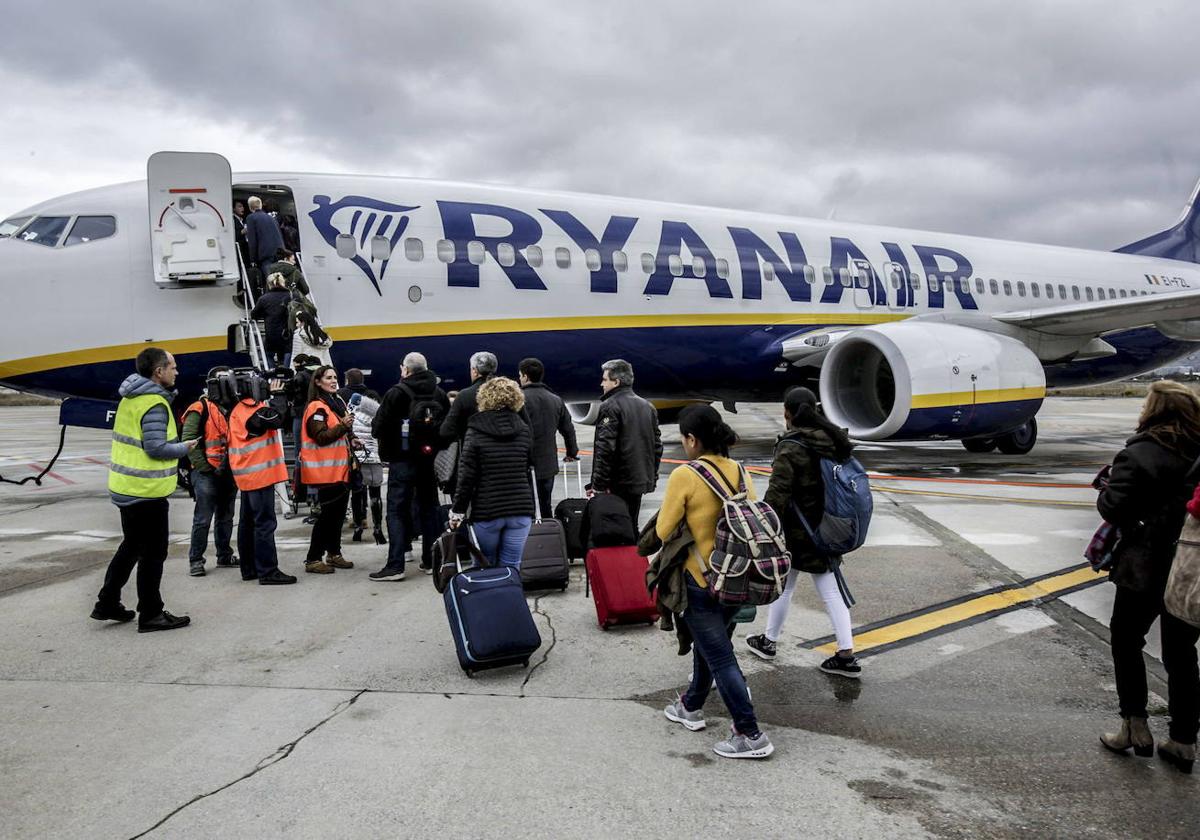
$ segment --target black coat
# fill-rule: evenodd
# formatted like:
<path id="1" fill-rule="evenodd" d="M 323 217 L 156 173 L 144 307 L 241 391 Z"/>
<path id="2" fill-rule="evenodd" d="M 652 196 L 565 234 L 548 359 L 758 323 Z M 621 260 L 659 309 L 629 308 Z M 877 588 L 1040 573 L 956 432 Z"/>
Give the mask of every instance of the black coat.
<path id="1" fill-rule="evenodd" d="M 478 400 L 477 393 L 482 384 L 496 375 L 492 374 L 485 377 L 480 377 L 471 384 L 460 391 L 453 402 L 440 430 L 442 438 L 447 442 L 462 441 L 466 434 L 470 418 L 478 413 Z M 530 421 L 526 410 L 523 406 L 518 415 L 528 426 Z"/>
<path id="2" fill-rule="evenodd" d="M 533 443 L 533 461 L 537 479 L 542 480 L 556 476 L 560 472 L 556 433 L 563 435 L 567 456 L 573 458 L 578 457 L 578 446 L 573 423 L 564 401 L 543 383 L 531 383 L 523 388 L 525 407 L 529 419 Z"/>
<path id="3" fill-rule="evenodd" d="M 1097 509 L 1104 519 L 1120 528 L 1121 538 L 1115 553 L 1115 567 L 1109 577 L 1116 584 L 1140 592 L 1164 592 L 1175 549 L 1186 515 L 1186 504 L 1191 499 L 1196 483 L 1195 477 L 1187 478 L 1189 471 L 1200 452 L 1200 446 L 1189 440 L 1158 436 L 1153 430 L 1132 436 L 1114 460 L 1108 485 L 1097 497 Z"/>
<path id="4" fill-rule="evenodd" d="M 449 413 L 450 403 L 445 393 L 438 385 L 438 377 L 432 370 L 423 370 L 401 380 L 407 388 L 396 385 L 387 391 L 372 422 L 371 432 L 378 442 L 380 460 L 386 462 L 399 462 L 408 460 L 410 453 L 403 449 L 402 432 L 403 421 L 411 416 L 412 401 L 408 388 L 419 398 L 432 397 L 442 406 L 444 412 Z"/>
<path id="5" fill-rule="evenodd" d="M 288 330 L 288 305 L 292 295 L 286 290 L 271 290 L 264 293 L 257 301 L 251 313 L 251 318 L 265 320 L 264 344 L 267 351 L 289 353 L 292 347 L 291 336 Z"/>
<path id="6" fill-rule="evenodd" d="M 848 436 L 840 430 L 834 435 L 819 427 L 794 427 L 782 436 L 775 446 L 771 477 L 764 501 L 776 511 L 784 526 L 786 544 L 792 555 L 793 567 L 801 571 L 820 574 L 830 571 L 828 560 L 816 551 L 811 539 L 792 503 L 799 508 L 811 527 L 815 528 L 824 516 L 824 483 L 820 466 L 820 456 L 841 461 L 850 456 L 852 449 Z"/>
<path id="7" fill-rule="evenodd" d="M 458 513 L 469 513 L 472 521 L 485 521 L 512 516 L 534 516 L 534 507 L 529 472 L 532 462 L 532 440 L 528 425 L 515 413 L 508 409 L 476 413 L 470 419 L 462 447 L 453 510 Z"/>
<path id="8" fill-rule="evenodd" d="M 636 494 L 652 492 L 656 487 L 663 448 L 656 410 L 651 404 L 633 392 L 629 386 L 619 386 L 603 395 L 595 429 L 592 486 L 597 492 L 614 491 Z"/>

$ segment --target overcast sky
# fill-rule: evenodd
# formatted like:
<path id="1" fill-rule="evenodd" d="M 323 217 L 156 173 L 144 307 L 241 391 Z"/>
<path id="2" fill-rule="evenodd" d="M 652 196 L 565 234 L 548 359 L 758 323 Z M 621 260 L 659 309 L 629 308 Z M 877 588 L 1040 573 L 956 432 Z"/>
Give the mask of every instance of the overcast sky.
<path id="1" fill-rule="evenodd" d="M 1200 174 L 1200 76 L 1195 65 L 1200 3 L 1191 2 L 961 2 L 679 2 L 531 3 L 523 2 L 241 3 L 239 12 L 213 12 L 209 3 L 59 1 L 51 5 L 5 4 L 0 39 L 0 215 L 78 189 L 144 177 L 146 157 L 160 149 L 220 151 L 239 170 L 352 172 L 470 180 L 631 196 L 1110 249 L 1172 225 Z"/>

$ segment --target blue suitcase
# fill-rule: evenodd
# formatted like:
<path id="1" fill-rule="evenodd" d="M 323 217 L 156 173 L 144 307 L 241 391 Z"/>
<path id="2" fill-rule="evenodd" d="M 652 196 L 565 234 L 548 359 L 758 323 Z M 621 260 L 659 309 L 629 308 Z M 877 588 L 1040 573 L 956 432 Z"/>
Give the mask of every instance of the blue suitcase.
<path id="1" fill-rule="evenodd" d="M 469 677 L 482 670 L 519 664 L 527 667 L 530 658 L 541 645 L 541 638 L 527 604 L 518 570 L 508 567 L 467 569 L 456 574 L 443 594 L 444 602 L 460 665 Z"/>

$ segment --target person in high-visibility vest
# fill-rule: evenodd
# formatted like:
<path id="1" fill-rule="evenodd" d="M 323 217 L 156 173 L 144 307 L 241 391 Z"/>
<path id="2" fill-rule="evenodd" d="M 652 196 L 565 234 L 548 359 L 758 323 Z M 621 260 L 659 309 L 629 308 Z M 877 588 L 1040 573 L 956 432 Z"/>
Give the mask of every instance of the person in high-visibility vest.
<path id="1" fill-rule="evenodd" d="M 109 496 L 120 511 L 123 539 L 109 565 L 91 617 L 97 620 L 131 621 L 136 615 L 121 604 L 120 595 L 136 564 L 137 578 L 139 633 L 176 629 L 190 624 L 189 616 L 175 616 L 165 610 L 160 592 L 163 564 L 167 555 L 169 535 L 167 498 L 177 489 L 178 461 L 199 444 L 199 440 L 180 443 L 170 404 L 178 371 L 173 355 L 159 348 L 147 347 L 137 355 L 136 372 L 125 379 L 118 390 L 121 398 L 114 421 L 108 479 Z"/>
<path id="2" fill-rule="evenodd" d="M 299 455 L 299 466 L 304 485 L 316 488 L 320 513 L 314 525 L 306 562 L 306 573 L 329 574 L 336 570 L 353 568 L 353 563 L 342 556 L 341 533 L 350 497 L 351 449 L 353 415 L 338 394 L 339 387 L 337 371 L 329 365 L 321 365 L 314 373 L 310 384 L 309 399 L 302 421 Z"/>
<path id="3" fill-rule="evenodd" d="M 231 379 L 231 372 L 226 366 L 210 369 L 206 382 L 206 392 L 185 409 L 182 420 L 181 440 L 187 441 L 198 438 L 204 442 L 187 455 L 192 466 L 191 477 L 195 503 L 189 551 L 189 574 L 202 577 L 205 573 L 205 554 L 210 528 L 215 521 L 216 566 L 233 568 L 238 562 L 231 546 L 237 489 L 228 465 L 228 429 L 227 414 L 234 404 L 233 400 L 222 397 L 221 383 Z"/>
<path id="4" fill-rule="evenodd" d="M 269 402 L 260 401 L 252 392 L 252 380 L 238 378 L 238 401 L 229 414 L 229 466 L 242 497 L 237 534 L 242 580 L 257 580 L 262 585 L 283 585 L 296 583 L 297 578 L 278 569 L 278 557 L 274 536 L 277 526 L 275 507 L 275 485 L 288 480 L 280 429 L 284 426 L 287 407 L 282 381 L 274 380 L 270 383 L 271 398 Z"/>

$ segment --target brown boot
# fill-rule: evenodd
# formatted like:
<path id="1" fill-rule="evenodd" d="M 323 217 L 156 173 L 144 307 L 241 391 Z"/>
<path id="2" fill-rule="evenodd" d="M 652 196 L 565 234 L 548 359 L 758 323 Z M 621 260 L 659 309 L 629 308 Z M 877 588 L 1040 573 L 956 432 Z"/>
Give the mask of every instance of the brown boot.
<path id="1" fill-rule="evenodd" d="M 342 554 L 327 553 L 326 557 L 324 562 L 328 565 L 338 569 L 349 569 L 354 568 L 354 563 L 345 559 Z"/>
<path id="2" fill-rule="evenodd" d="M 1192 774 L 1196 756 L 1196 743 L 1186 744 L 1169 739 L 1158 745 L 1158 754 L 1160 758 L 1173 765 L 1182 772 L 1186 774 Z"/>
<path id="3" fill-rule="evenodd" d="M 321 574 L 332 574 L 337 570 L 323 561 L 305 562 L 305 569 L 306 573 Z"/>
<path id="4" fill-rule="evenodd" d="M 1125 754 L 1131 746 L 1136 755 L 1142 757 L 1148 757 L 1154 754 L 1154 739 L 1148 727 L 1147 718 L 1137 717 L 1123 718 L 1120 730 L 1115 733 L 1105 733 L 1101 735 L 1100 739 L 1103 746 L 1112 751 Z"/>

